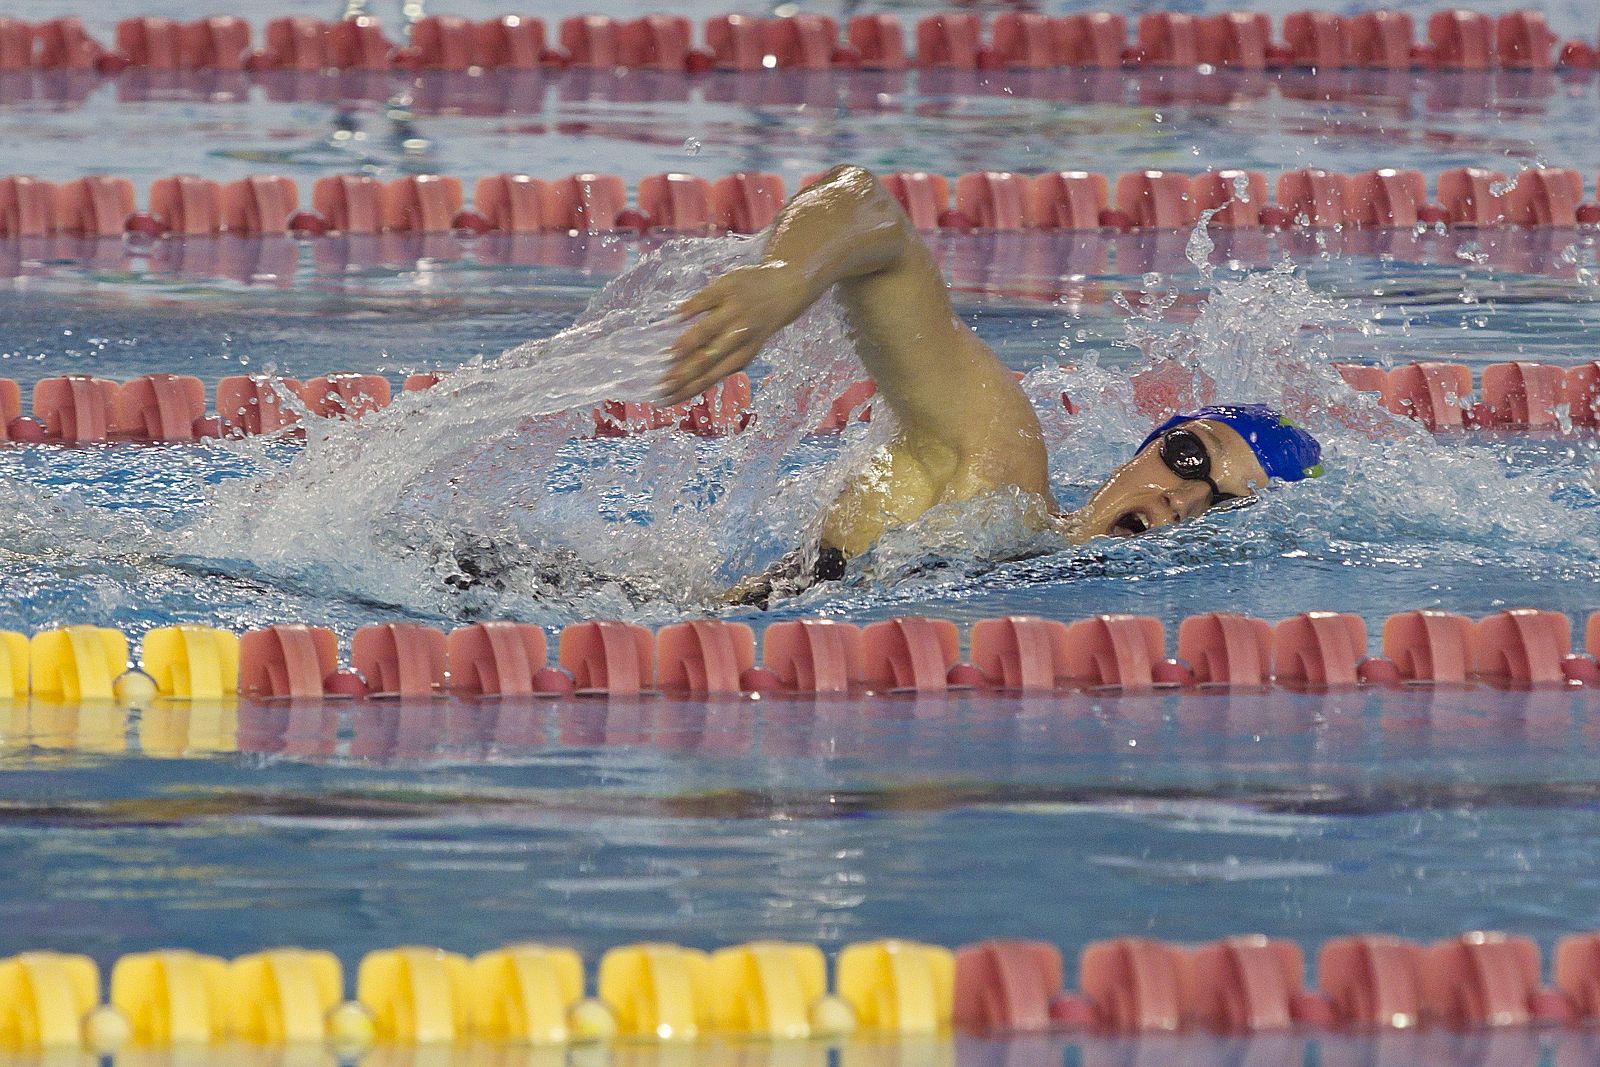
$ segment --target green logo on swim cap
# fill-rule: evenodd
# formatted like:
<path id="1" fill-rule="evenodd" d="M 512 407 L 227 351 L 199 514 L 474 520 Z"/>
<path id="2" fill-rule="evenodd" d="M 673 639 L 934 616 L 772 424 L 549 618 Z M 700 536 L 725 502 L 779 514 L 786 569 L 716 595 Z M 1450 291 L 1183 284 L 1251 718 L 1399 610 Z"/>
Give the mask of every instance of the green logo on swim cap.
<path id="1" fill-rule="evenodd" d="M 1321 477 L 1324 473 L 1323 465 L 1320 463 L 1312 467 L 1306 469 L 1305 474 L 1306 478 L 1314 478 Z"/>

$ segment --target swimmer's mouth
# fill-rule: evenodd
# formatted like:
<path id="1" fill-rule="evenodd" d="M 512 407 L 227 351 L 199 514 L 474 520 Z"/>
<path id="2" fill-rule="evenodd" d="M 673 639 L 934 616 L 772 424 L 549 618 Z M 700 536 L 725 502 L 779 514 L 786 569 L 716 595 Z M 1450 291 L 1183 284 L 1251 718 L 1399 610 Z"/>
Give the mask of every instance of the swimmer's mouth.
<path id="1" fill-rule="evenodd" d="M 1137 536 L 1149 530 L 1152 526 L 1142 513 L 1135 511 L 1128 511 L 1119 516 L 1108 531 L 1111 536 L 1120 537 L 1128 537 Z"/>

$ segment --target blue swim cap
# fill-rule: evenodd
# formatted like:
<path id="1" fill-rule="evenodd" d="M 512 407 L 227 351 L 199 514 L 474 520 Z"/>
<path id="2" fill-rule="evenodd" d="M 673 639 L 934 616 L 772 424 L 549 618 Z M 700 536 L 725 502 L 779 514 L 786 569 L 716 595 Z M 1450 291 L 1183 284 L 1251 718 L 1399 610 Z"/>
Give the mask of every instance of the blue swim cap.
<path id="1" fill-rule="evenodd" d="M 1293 424 L 1276 410 L 1265 404 L 1207 406 L 1192 412 L 1175 416 L 1158 426 L 1140 445 L 1141 450 L 1165 431 L 1184 422 L 1203 419 L 1221 423 L 1235 430 L 1251 448 L 1268 476 L 1285 481 L 1295 481 L 1321 475 L 1321 447 L 1313 436 Z"/>

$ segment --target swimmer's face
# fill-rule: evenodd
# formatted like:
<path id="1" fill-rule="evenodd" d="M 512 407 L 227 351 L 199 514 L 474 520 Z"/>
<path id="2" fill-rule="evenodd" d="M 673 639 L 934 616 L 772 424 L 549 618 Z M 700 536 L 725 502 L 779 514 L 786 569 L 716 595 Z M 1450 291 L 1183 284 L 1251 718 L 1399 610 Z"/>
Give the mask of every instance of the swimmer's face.
<path id="1" fill-rule="evenodd" d="M 1097 536 L 1129 537 L 1194 518 L 1227 499 L 1252 496 L 1269 478 L 1247 443 L 1229 426 L 1210 420 L 1192 420 L 1173 427 L 1116 470 L 1072 518 L 1073 540 L 1082 541 Z M 1179 472 L 1209 476 L 1210 484 L 1199 477 L 1183 477 Z"/>

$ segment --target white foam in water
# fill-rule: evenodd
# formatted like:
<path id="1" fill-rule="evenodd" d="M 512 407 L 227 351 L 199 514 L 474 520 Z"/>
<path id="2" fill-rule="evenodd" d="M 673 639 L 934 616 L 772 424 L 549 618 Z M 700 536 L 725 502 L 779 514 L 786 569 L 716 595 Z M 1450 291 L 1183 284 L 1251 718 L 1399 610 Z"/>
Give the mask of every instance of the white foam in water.
<path id="1" fill-rule="evenodd" d="M 771 342 L 756 367 L 755 422 L 745 434 L 703 441 L 667 429 L 624 440 L 592 441 L 590 411 L 604 400 L 654 394 L 679 303 L 725 269 L 758 260 L 762 242 L 732 238 L 671 243 L 607 285 L 568 330 L 469 366 L 361 421 L 309 420 L 306 447 L 263 478 L 223 482 L 193 521 L 169 534 L 131 518 L 100 522 L 74 513 L 47 527 L 83 531 L 76 554 L 105 557 L 126 551 L 248 563 L 250 573 L 334 596 L 445 616 L 502 615 L 549 621 L 601 616 L 660 619 L 713 607 L 722 588 L 794 547 L 814 544 L 823 513 L 850 474 L 894 429 L 880 404 L 870 427 L 851 429 L 843 446 L 807 442 L 806 433 L 846 384 L 862 374 L 837 305 L 826 299 Z M 1460 560 L 1600 570 L 1600 545 L 1587 518 L 1594 493 L 1587 480 L 1549 469 L 1509 478 L 1500 447 L 1441 442 L 1352 391 L 1331 367 L 1323 341 L 1329 331 L 1369 328 L 1357 310 L 1318 295 L 1292 267 L 1221 277 L 1211 275 L 1209 239 L 1201 227 L 1191 239 L 1190 256 L 1212 288 L 1194 323 L 1175 331 L 1161 319 L 1171 300 L 1157 289 L 1148 305 L 1130 309 L 1125 342 L 1145 354 L 1132 372 L 1103 366 L 1090 353 L 1074 365 L 1038 367 L 1024 382 L 1045 426 L 1054 481 L 1065 506 L 1078 502 L 1131 452 L 1161 413 L 1134 404 L 1133 373 L 1156 372 L 1189 403 L 1266 401 L 1322 438 L 1327 476 L 1267 492 L 1255 504 L 1138 538 L 1070 547 L 1029 525 L 1029 502 L 1016 492 L 939 508 L 853 564 L 845 587 L 816 588 L 800 604 L 844 611 L 983 588 L 1070 581 L 1086 565 L 1103 575 L 1175 574 L 1255 558 Z M 1083 411 L 1069 418 L 1059 402 L 1065 390 Z"/>
<path id="2" fill-rule="evenodd" d="M 651 617 L 701 602 L 787 547 L 814 539 L 822 511 L 857 460 L 811 463 L 798 476 L 785 477 L 785 464 L 835 394 L 860 373 L 836 305 L 825 299 L 766 346 L 752 429 L 724 440 L 702 441 L 666 429 L 623 441 L 586 442 L 592 409 L 607 399 L 653 396 L 666 365 L 664 349 L 683 327 L 672 318 L 679 303 L 723 271 L 759 259 L 760 244 L 744 239 L 675 241 L 607 285 L 575 324 L 552 338 L 515 347 L 497 359 L 467 366 L 428 392 L 405 395 L 384 411 L 355 423 L 313 419 L 304 452 L 269 479 L 219 486 L 203 520 L 184 533 L 183 552 L 246 559 L 268 570 L 324 580 L 340 590 L 414 609 L 454 614 L 482 610 L 561 618 L 606 614 Z M 489 576 L 462 594 L 464 570 Z M 885 436 L 890 424 L 884 419 L 869 437 Z M 807 411 L 798 400 L 815 395 Z"/>

